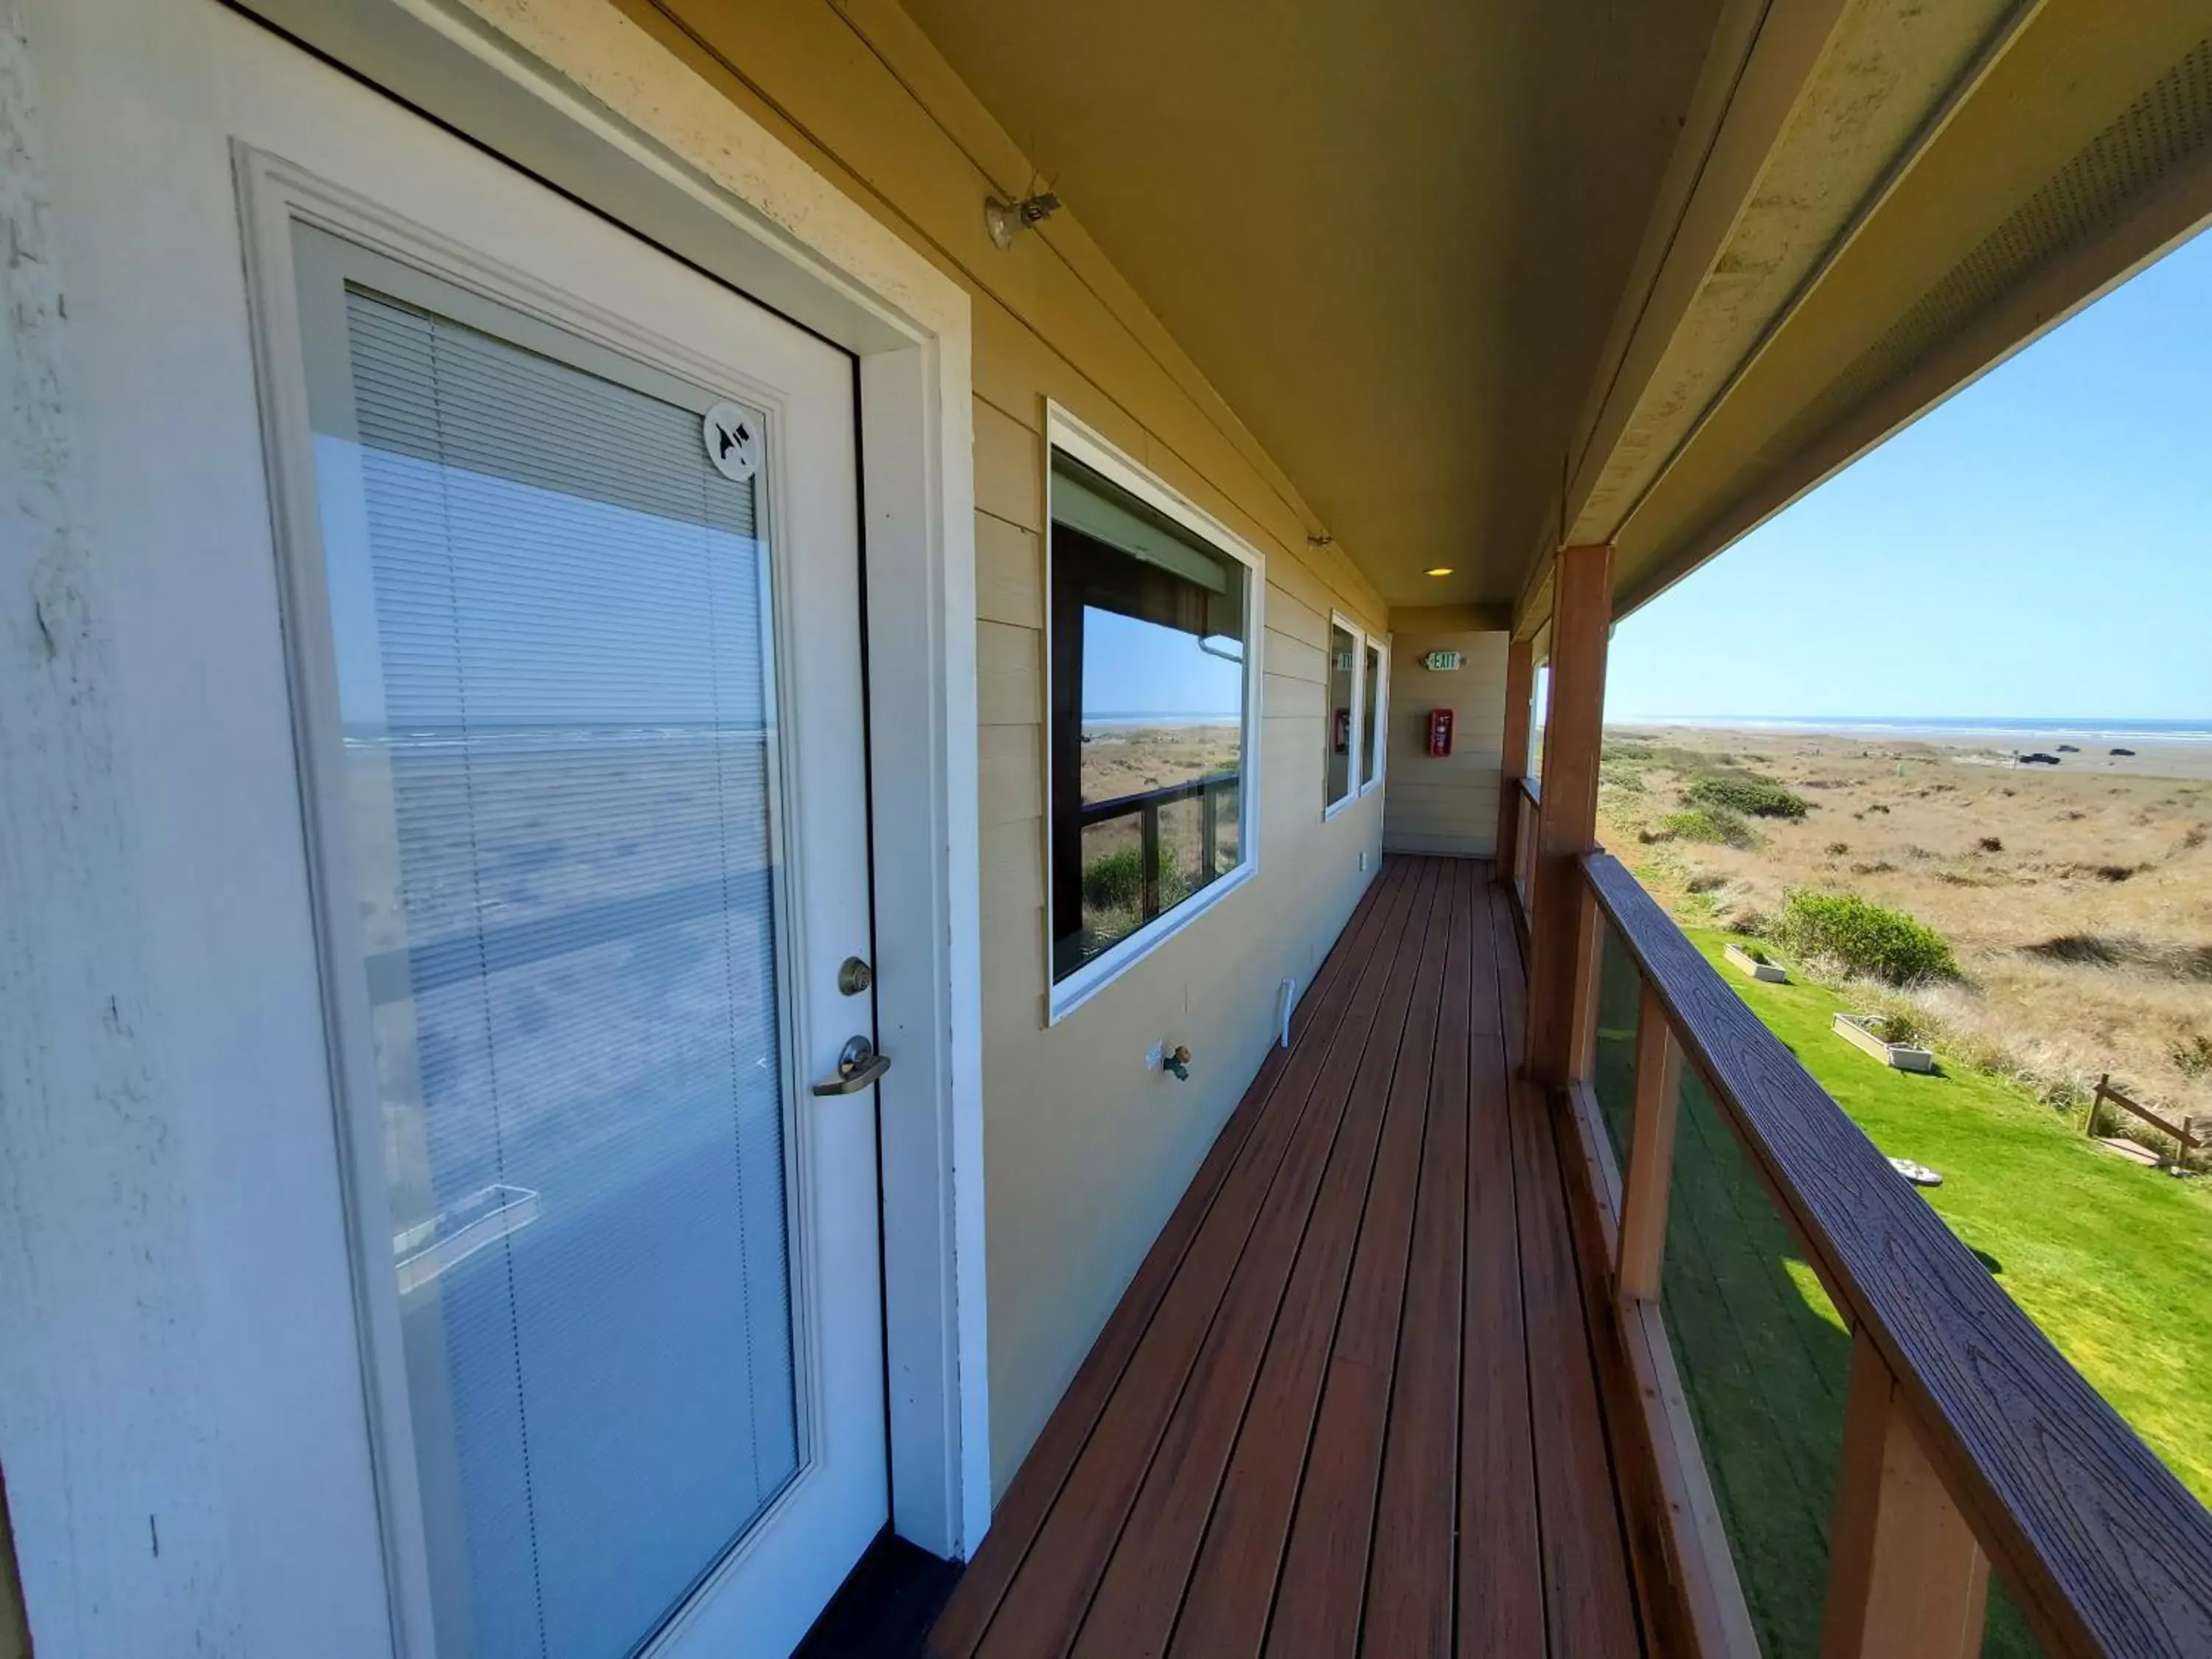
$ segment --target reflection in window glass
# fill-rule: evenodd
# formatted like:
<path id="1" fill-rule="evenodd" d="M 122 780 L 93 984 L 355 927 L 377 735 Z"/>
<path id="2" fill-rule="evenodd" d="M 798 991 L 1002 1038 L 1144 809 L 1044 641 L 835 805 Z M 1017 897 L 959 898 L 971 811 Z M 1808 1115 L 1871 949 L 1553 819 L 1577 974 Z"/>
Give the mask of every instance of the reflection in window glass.
<path id="1" fill-rule="evenodd" d="M 1056 982 L 1238 867 L 1244 859 L 1241 778 L 1245 745 L 1247 574 L 1244 565 L 1083 464 L 1055 450 L 1051 465 L 1051 811 L 1053 975 Z"/>
<path id="2" fill-rule="evenodd" d="M 1375 781 L 1380 775 L 1383 737 L 1380 719 L 1382 692 L 1382 653 L 1378 645 L 1370 641 L 1364 647 L 1363 737 L 1361 777 L 1363 787 Z"/>
<path id="3" fill-rule="evenodd" d="M 791 1316 L 770 785 L 774 714 L 758 485 L 720 476 L 703 453 L 699 412 L 364 291 L 348 290 L 312 391 L 343 735 L 348 834 L 374 1055 L 392 1226 L 382 1268 L 394 1285 L 440 1652 L 592 1659 L 635 1652 L 801 1468 L 803 1443 Z"/>
<path id="4" fill-rule="evenodd" d="M 1331 623 L 1328 682 L 1329 714 L 1325 728 L 1325 804 L 1333 807 L 1351 793 L 1352 784 L 1355 678 L 1358 646 L 1352 633 L 1341 626 Z"/>

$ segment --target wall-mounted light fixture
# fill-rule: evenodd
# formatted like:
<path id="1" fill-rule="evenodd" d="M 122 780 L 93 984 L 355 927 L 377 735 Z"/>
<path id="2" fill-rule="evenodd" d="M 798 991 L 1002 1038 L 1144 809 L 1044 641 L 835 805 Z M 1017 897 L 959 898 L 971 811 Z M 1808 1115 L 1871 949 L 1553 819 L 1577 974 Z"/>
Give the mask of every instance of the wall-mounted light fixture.
<path id="1" fill-rule="evenodd" d="M 1437 578 L 1445 577 L 1454 574 L 1454 567 L 1433 567 L 1426 569 L 1424 574 L 1429 577 Z"/>
<path id="2" fill-rule="evenodd" d="M 1013 202 L 994 194 L 986 198 L 985 211 L 987 223 L 993 242 L 1002 251 L 1010 248 L 1017 234 L 1038 224 L 1062 205 L 1056 195 L 1048 190 L 1030 194 Z"/>

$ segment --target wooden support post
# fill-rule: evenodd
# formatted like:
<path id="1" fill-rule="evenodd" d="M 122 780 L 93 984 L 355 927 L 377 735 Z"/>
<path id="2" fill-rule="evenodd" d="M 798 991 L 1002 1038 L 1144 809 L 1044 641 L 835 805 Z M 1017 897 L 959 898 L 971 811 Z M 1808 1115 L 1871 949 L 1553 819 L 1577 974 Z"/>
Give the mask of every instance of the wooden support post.
<path id="1" fill-rule="evenodd" d="M 1589 901 L 1576 863 L 1594 845 L 1607 636 L 1611 617 L 1612 548 L 1598 545 L 1563 549 L 1556 555 L 1544 759 L 1533 868 L 1526 1051 L 1530 1074 L 1540 1083 L 1558 1087 L 1571 1080 L 1576 1055 L 1575 986 L 1583 953 L 1582 909 Z"/>
<path id="2" fill-rule="evenodd" d="M 1988 1583 L 1988 1562 L 1925 1453 L 1887 1364 L 1863 1329 L 1855 1334 L 1845 1406 L 1843 1448 L 1820 1659 L 1975 1659 L 1983 1644 Z"/>
<path id="3" fill-rule="evenodd" d="M 1493 874 L 1499 882 L 1510 882 L 1517 867 L 1522 799 L 1520 784 L 1526 776 L 1529 753 L 1534 658 L 1533 641 L 1516 638 L 1509 641 L 1506 665 L 1498 819 Z"/>
<path id="4" fill-rule="evenodd" d="M 1636 1041 L 1632 1124 L 1628 1168 L 1626 1176 L 1617 1277 L 1617 1292 L 1623 1303 L 1658 1298 L 1680 1090 L 1682 1054 L 1659 995 L 1647 984 L 1643 991 Z"/>

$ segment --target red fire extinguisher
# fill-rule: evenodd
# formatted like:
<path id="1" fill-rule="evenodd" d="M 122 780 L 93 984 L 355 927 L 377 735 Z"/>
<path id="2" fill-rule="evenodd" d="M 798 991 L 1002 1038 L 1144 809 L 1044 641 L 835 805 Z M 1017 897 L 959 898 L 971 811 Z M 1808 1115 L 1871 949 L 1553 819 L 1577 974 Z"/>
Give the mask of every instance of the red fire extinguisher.
<path id="1" fill-rule="evenodd" d="M 1432 757 L 1448 757 L 1451 751 L 1454 714 L 1450 708 L 1437 708 L 1431 711 L 1428 717 L 1426 753 Z"/>

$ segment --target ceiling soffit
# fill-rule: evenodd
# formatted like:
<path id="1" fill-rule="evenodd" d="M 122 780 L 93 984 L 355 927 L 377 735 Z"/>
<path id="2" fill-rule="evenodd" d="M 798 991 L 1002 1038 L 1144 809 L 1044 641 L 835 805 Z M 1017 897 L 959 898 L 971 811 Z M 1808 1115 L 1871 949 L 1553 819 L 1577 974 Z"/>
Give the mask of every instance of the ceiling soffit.
<path id="1" fill-rule="evenodd" d="M 1023 0 L 908 0 L 915 18 L 1345 547 L 1393 604 L 1508 600 L 1540 524 L 1556 516 L 1571 438 L 1708 50 L 1721 0 L 1374 1 L 1290 0 L 1266 9 L 1131 0 L 1118 7 L 1037 6 Z"/>
<path id="2" fill-rule="evenodd" d="M 2048 0 L 2027 8 L 1981 5 L 1982 41 L 1950 31 L 1942 73 L 1922 72 L 1867 109 L 1898 145 L 1885 161 L 1877 144 L 1832 145 L 1824 136 L 1850 108 L 1842 90 L 1887 59 L 1911 7 L 1844 6 L 1791 112 L 1741 198 L 1727 234 L 1693 254 L 1703 262 L 1693 298 L 1668 314 L 1657 305 L 1639 349 L 1649 372 L 1618 373 L 1609 405 L 1600 405 L 1571 504 L 1567 540 L 1614 540 L 1618 605 L 1637 605 L 2191 230 L 2212 210 L 2212 0 L 2178 0 L 2115 10 L 2096 0 Z M 1748 307 L 1742 276 L 1759 263 L 1737 257 L 1747 228 L 1772 208 L 1771 180 L 1796 175 L 1832 150 L 1847 188 L 1794 226 L 1786 257 Z M 1524 625 L 1547 611 L 1542 559 L 1534 560 L 1520 606 Z M 1869 28 L 1889 46 L 1878 52 L 1853 33 Z"/>
<path id="3" fill-rule="evenodd" d="M 2014 0 L 1984 0 L 1931 8 L 1917 0 L 1855 0 L 1824 14 L 1832 24 L 1724 233 L 1705 258 L 1696 291 L 1676 317 L 1607 450 L 1584 453 L 1579 504 L 1561 540 L 1570 544 L 1611 540 L 1646 491 L 1773 331 L 1879 204 L 1900 160 L 1965 97 L 2016 21 L 2034 8 Z M 1804 13 L 1771 17 L 1772 34 L 1802 50 Z"/>

